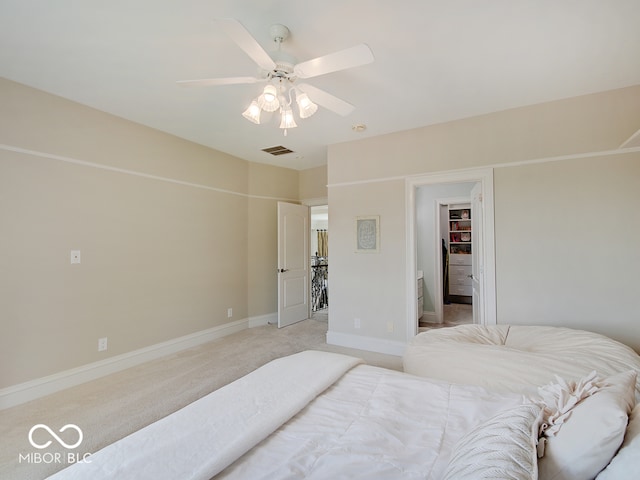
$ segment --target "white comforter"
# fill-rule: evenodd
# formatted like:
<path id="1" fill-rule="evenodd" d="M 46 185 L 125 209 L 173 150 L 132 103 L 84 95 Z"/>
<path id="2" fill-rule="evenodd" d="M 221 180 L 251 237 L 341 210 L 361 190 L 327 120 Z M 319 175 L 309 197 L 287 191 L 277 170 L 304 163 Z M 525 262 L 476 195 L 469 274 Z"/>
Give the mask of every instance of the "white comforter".
<path id="1" fill-rule="evenodd" d="M 220 473 L 219 478 L 259 479 L 308 478 L 390 478 L 439 478 L 457 441 L 475 425 L 501 411 L 522 402 L 520 395 L 490 393 L 480 387 L 464 387 L 365 365 L 355 358 L 331 353 L 307 351 L 277 360 L 159 421 L 95 453 L 90 459 L 91 463 L 74 465 L 49 478 L 57 479 L 208 479 Z"/>
<path id="2" fill-rule="evenodd" d="M 429 380 L 394 371 L 361 364 L 348 372 L 343 377 L 296 416 L 226 470 L 217 479 L 360 479 L 392 480 L 405 479 L 441 479 L 456 442 L 474 426 L 508 408 L 522 403 L 522 396 L 492 394 L 479 387 L 467 387 Z"/>

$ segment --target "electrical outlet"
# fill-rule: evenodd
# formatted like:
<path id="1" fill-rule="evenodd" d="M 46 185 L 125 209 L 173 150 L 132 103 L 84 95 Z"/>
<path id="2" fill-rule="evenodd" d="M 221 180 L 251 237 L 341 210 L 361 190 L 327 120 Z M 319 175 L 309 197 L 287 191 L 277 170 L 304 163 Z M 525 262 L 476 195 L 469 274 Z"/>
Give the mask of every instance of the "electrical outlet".
<path id="1" fill-rule="evenodd" d="M 356 329 L 360 329 L 361 327 L 361 322 L 360 318 L 354 318 L 354 328 Z"/>
<path id="2" fill-rule="evenodd" d="M 106 351 L 107 349 L 107 341 L 108 341 L 107 337 L 102 337 L 104 338 L 99 338 L 98 343 L 98 351 Z"/>
<path id="3" fill-rule="evenodd" d="M 233 310 L 232 308 L 228 308 L 227 313 L 228 318 L 231 318 L 233 315 Z"/>
<path id="4" fill-rule="evenodd" d="M 393 333 L 394 329 L 394 323 L 392 322 L 387 322 L 387 329 L 389 333 Z"/>

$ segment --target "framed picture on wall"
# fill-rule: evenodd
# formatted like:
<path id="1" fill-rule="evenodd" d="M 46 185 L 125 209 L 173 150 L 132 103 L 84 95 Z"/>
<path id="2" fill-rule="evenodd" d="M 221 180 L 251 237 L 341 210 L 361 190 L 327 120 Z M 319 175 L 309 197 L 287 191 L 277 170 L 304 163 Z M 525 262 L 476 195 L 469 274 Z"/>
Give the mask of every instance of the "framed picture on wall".
<path id="1" fill-rule="evenodd" d="M 356 253 L 379 253 L 379 248 L 380 235 L 379 232 L 379 216 L 375 215 L 376 216 L 356 216 L 355 222 Z"/>

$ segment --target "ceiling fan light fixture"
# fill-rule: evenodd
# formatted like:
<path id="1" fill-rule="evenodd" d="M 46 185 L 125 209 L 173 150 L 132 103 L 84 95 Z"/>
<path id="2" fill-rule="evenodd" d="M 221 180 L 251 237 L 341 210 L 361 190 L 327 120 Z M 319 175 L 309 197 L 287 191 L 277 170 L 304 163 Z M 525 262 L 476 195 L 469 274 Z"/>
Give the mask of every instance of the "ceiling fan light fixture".
<path id="1" fill-rule="evenodd" d="M 280 108 L 280 103 L 278 99 L 278 93 L 276 87 L 272 85 L 267 85 L 264 89 L 262 94 L 257 99 L 259 107 L 263 110 L 269 112 L 273 112 Z"/>
<path id="2" fill-rule="evenodd" d="M 291 128 L 296 128 L 297 126 L 291 108 L 287 107 L 282 109 L 281 121 L 280 128 L 284 130 L 284 135 L 287 136 L 287 130 Z"/>
<path id="3" fill-rule="evenodd" d="M 275 86 L 271 85 L 266 85 L 263 91 L 263 96 L 266 102 L 272 102 L 277 99 L 277 90 Z"/>
<path id="4" fill-rule="evenodd" d="M 281 50 L 281 45 L 290 35 L 289 29 L 282 24 L 271 25 L 270 34 L 277 47 L 274 55 L 267 53 L 251 34 L 238 20 L 227 18 L 218 18 L 215 24 L 260 67 L 260 74 L 256 77 L 241 76 L 178 81 L 181 86 L 206 86 L 252 84 L 265 81 L 266 85 L 258 96 L 242 114 L 247 119 L 253 123 L 260 124 L 260 116 L 263 110 L 270 113 L 280 110 L 281 116 L 280 128 L 287 134 L 287 128 L 297 128 L 291 106 L 295 94 L 300 118 L 305 119 L 315 114 L 319 106 L 311 101 L 307 92 L 325 108 L 343 116 L 350 114 L 356 107 L 312 85 L 299 84 L 300 90 L 293 83 L 298 79 L 306 79 L 365 65 L 374 61 L 373 53 L 366 44 L 362 44 L 299 63 L 292 56 Z"/>
<path id="5" fill-rule="evenodd" d="M 271 101 L 267 101 L 262 94 L 258 97 L 257 102 L 261 109 L 267 112 L 274 112 L 280 108 L 280 101 L 276 98 Z"/>
<path id="6" fill-rule="evenodd" d="M 299 114 L 302 119 L 307 118 L 311 116 L 317 111 L 318 107 L 316 104 L 311 101 L 306 93 L 296 94 L 296 99 L 299 109 Z"/>
<path id="7" fill-rule="evenodd" d="M 253 100 L 250 105 L 242 114 L 244 117 L 253 123 L 260 124 L 260 119 L 261 109 L 257 101 Z"/>

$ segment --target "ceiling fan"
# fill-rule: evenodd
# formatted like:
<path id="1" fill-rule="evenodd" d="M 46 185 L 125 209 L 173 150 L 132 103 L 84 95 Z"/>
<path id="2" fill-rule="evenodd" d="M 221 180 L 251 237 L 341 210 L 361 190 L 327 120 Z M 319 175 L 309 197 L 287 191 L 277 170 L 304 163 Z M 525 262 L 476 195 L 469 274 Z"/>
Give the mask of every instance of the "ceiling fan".
<path id="1" fill-rule="evenodd" d="M 179 86 L 218 86 L 238 84 L 252 84 L 262 82 L 267 83 L 262 92 L 251 104 L 243 114 L 250 121 L 259 124 L 261 111 L 272 112 L 281 111 L 281 127 L 286 135 L 287 129 L 296 127 L 291 106 L 294 94 L 301 118 L 306 118 L 314 114 L 318 107 L 316 103 L 340 115 L 345 116 L 352 112 L 355 107 L 349 103 L 325 91 L 306 83 L 297 83 L 301 79 L 306 79 L 363 65 L 373 62 L 374 58 L 370 49 L 365 43 L 300 63 L 295 63 L 294 59 L 279 48 L 288 37 L 290 32 L 286 26 L 277 24 L 270 27 L 270 34 L 276 46 L 276 51 L 272 58 L 252 36 L 239 21 L 233 19 L 216 19 L 215 23 L 260 67 L 260 74 L 255 77 L 242 76 L 178 81 Z"/>

